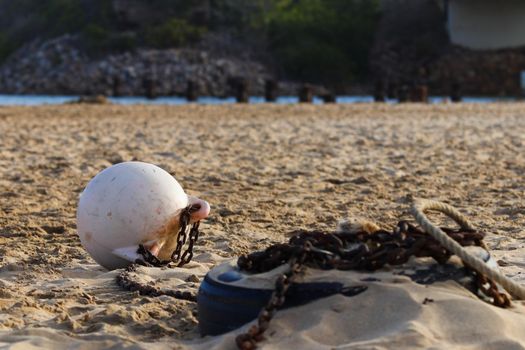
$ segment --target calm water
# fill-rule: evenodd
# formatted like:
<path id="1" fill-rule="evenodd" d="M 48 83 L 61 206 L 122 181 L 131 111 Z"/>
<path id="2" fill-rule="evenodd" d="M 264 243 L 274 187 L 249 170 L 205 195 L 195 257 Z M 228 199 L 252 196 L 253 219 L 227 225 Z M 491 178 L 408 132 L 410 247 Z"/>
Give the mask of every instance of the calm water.
<path id="1" fill-rule="evenodd" d="M 0 105 L 32 105 L 61 104 L 78 99 L 78 96 L 63 96 L 31 95 L 0 95 Z M 159 97 L 155 99 L 148 99 L 144 97 L 110 97 L 109 99 L 112 103 L 125 105 L 134 104 L 150 104 L 181 105 L 189 103 L 186 99 L 181 97 Z M 360 103 L 373 102 L 373 96 L 338 96 L 335 102 L 343 104 Z M 232 104 L 236 102 L 234 97 L 225 98 L 205 97 L 200 97 L 196 103 L 201 104 L 217 105 L 222 104 Z M 465 97 L 462 102 L 473 103 L 483 103 L 505 101 L 515 101 L 515 99 L 509 98 Z M 298 103 L 298 97 L 292 96 L 282 96 L 277 99 L 276 104 L 294 104 Z M 441 103 L 445 101 L 446 97 L 435 96 L 429 98 L 430 103 Z M 250 97 L 249 102 L 254 104 L 261 103 L 266 103 L 263 97 Z M 316 104 L 323 104 L 322 99 L 315 97 L 313 103 Z M 387 103 L 395 103 L 397 100 L 388 100 Z"/>

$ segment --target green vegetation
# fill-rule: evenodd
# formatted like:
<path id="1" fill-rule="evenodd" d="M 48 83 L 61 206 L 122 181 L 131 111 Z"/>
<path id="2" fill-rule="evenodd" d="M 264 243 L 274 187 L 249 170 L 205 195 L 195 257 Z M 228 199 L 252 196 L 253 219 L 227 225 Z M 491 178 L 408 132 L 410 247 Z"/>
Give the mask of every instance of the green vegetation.
<path id="1" fill-rule="evenodd" d="M 87 24 L 88 20 L 84 14 L 83 9 L 80 2 L 67 0 L 52 0 L 47 2 L 46 6 L 42 6 L 42 9 L 40 13 L 41 18 L 39 18 L 45 25 L 45 30 L 46 36 L 57 36 L 65 33 L 74 32 L 85 26 Z"/>
<path id="2" fill-rule="evenodd" d="M 262 58 L 272 63 L 283 78 L 295 79 L 316 83 L 323 83 L 334 87 L 343 86 L 367 76 L 369 50 L 372 44 L 379 12 L 378 0 L 148 0 L 129 2 L 138 6 L 133 13 L 139 13 L 140 20 L 127 21 L 114 12 L 113 0 L 0 0 L 0 62 L 21 45 L 36 38 L 47 39 L 67 33 L 81 34 L 81 46 L 91 55 L 101 55 L 113 51 L 126 51 L 141 47 L 164 48 L 190 46 L 208 32 L 228 33 L 242 44 L 264 54 Z"/>
<path id="3" fill-rule="evenodd" d="M 47 39 L 69 33 L 76 33 L 88 31 L 90 27 L 98 27 L 109 31 L 112 21 L 111 0 L 0 0 L 0 37 L 5 39 L 0 41 L 0 60 L 24 44 L 36 38 Z"/>
<path id="4" fill-rule="evenodd" d="M 113 51 L 119 52 L 132 51 L 137 45 L 136 40 L 137 42 L 136 36 L 132 33 L 114 33 L 107 29 L 99 25 L 93 24 L 89 24 L 81 31 L 84 45 L 88 53 L 92 55 L 102 55 L 105 53 Z"/>
<path id="5" fill-rule="evenodd" d="M 0 32 L 0 62 L 2 61 L 9 56 L 9 55 L 13 50 L 13 46 L 14 46 L 10 41 L 5 34 Z"/>
<path id="6" fill-rule="evenodd" d="M 282 65 L 282 70 L 292 78 L 321 83 L 343 84 L 356 79 L 362 78 L 366 75 L 369 51 L 372 44 L 379 12 L 377 1 L 369 0 L 302 0 L 298 1 L 290 0 L 275 0 L 271 10 L 265 12 L 257 25 L 266 30 L 270 48 L 274 53 L 277 59 Z"/>
<path id="7" fill-rule="evenodd" d="M 172 18 L 159 25 L 155 25 L 146 29 L 144 39 L 147 46 L 159 48 L 167 48 L 184 46 L 192 42 L 198 41 L 206 31 L 205 27 L 191 25 L 185 19 Z"/>

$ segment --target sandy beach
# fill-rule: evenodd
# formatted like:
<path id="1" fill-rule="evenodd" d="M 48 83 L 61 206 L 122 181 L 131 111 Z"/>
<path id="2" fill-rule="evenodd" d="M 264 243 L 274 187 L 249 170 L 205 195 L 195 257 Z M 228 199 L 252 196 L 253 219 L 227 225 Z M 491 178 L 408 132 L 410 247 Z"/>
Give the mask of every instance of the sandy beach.
<path id="1" fill-rule="evenodd" d="M 76 232 L 76 208 L 79 195 L 93 175 L 113 164 L 134 159 L 155 164 L 174 175 L 187 192 L 211 203 L 212 213 L 201 225 L 202 236 L 196 248 L 196 259 L 185 269 L 140 268 L 141 278 L 161 286 L 197 291 L 200 279 L 217 262 L 288 240 L 290 232 L 297 229 L 334 230 L 340 218 L 361 217 L 375 221 L 390 229 L 402 218 L 411 218 L 408 211 L 414 197 L 440 200 L 455 206 L 470 218 L 477 228 L 489 234 L 485 240 L 505 274 L 525 284 L 525 104 L 488 104 L 391 105 L 381 104 L 330 105 L 119 106 L 75 105 L 0 108 L 0 347 L 13 349 L 44 348 L 127 348 L 131 349 L 232 348 L 234 335 L 200 339 L 194 303 L 167 297 L 146 297 L 122 289 L 114 282 L 118 271 L 107 271 L 95 263 L 81 245 Z M 525 302 L 516 302 L 511 310 L 502 310 L 480 301 L 454 285 L 443 285 L 434 297 L 434 311 L 420 303 L 426 292 L 421 286 L 393 281 L 377 287 L 362 297 L 364 305 L 373 305 L 374 295 L 384 301 L 391 297 L 393 307 L 376 305 L 367 311 L 338 295 L 280 313 L 263 348 L 326 348 L 377 349 L 398 348 L 525 349 Z M 368 315 L 361 327 L 352 327 L 353 315 Z M 459 331 L 442 323 L 447 316 L 458 320 Z M 453 223 L 436 214 L 435 219 L 453 227 Z M 476 318 L 460 316 L 477 309 Z M 378 317 L 377 310 L 383 310 L 388 317 Z M 323 316 L 304 319 L 306 313 Z"/>

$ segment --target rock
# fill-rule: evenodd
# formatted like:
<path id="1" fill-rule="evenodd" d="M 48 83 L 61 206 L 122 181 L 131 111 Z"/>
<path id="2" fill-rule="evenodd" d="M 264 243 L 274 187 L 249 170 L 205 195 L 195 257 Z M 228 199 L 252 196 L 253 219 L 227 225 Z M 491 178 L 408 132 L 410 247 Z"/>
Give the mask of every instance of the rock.
<path id="1" fill-rule="evenodd" d="M 232 55 L 227 57 L 214 55 L 204 49 L 169 49 L 163 50 L 143 49 L 117 54 L 111 54 L 101 58 L 89 58 L 80 48 L 80 36 L 67 35 L 45 41 L 37 39 L 25 45 L 10 56 L 0 68 L 0 92 L 12 94 L 38 94 L 101 95 L 144 96 L 144 81 L 148 79 L 153 81 L 155 94 L 160 96 L 185 95 L 189 82 L 194 82 L 195 96 L 214 96 L 219 97 L 230 96 L 234 94 L 227 81 L 233 77 L 240 77 L 249 82 L 249 95 L 263 96 L 265 91 L 265 82 L 270 79 L 275 79 L 263 65 L 257 62 Z M 279 82 L 278 95 L 295 95 L 299 88 L 299 83 Z M 323 93 L 326 89 L 313 85 L 314 94 Z M 92 103 L 97 101 L 88 102 L 89 99 L 81 102 Z"/>

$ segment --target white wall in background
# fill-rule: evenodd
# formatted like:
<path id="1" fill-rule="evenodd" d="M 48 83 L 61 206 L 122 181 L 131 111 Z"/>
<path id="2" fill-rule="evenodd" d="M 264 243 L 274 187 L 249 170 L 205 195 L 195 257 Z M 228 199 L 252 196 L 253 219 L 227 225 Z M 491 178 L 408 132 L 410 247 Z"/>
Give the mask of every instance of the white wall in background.
<path id="1" fill-rule="evenodd" d="M 448 27 L 451 41 L 455 44 L 474 49 L 495 49 L 525 46 L 525 0 L 449 0 L 448 23 Z"/>

